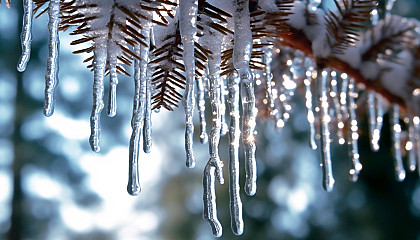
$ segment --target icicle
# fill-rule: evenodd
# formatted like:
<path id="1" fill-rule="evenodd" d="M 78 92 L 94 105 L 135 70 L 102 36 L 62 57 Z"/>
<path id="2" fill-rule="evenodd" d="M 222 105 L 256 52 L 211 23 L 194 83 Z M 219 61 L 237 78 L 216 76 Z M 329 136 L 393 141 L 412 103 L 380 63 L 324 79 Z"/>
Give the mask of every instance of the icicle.
<path id="1" fill-rule="evenodd" d="M 275 106 L 279 111 L 279 115 L 280 121 L 277 121 L 277 125 L 281 127 L 289 120 L 292 107 L 290 103 L 292 98 L 295 94 L 295 92 L 297 85 L 293 76 L 293 72 L 295 72 L 295 68 L 300 67 L 294 64 L 291 58 L 290 53 L 286 57 L 289 59 L 285 62 L 288 67 L 287 70 L 281 73 L 282 79 L 283 80 L 278 90 L 279 92 L 279 106 Z M 281 125 L 278 124 L 281 123 Z"/>
<path id="2" fill-rule="evenodd" d="M 220 110 L 221 126 L 221 130 L 220 135 L 223 136 L 228 132 L 228 127 L 226 121 L 225 114 L 226 116 L 226 107 L 225 94 L 226 90 L 224 78 L 220 80 L 220 87 L 221 91 L 220 98 Z"/>
<path id="3" fill-rule="evenodd" d="M 239 144 L 241 131 L 240 130 L 240 123 L 239 100 L 240 96 L 239 91 L 239 79 L 237 73 L 233 73 L 229 78 L 229 96 L 228 100 L 230 112 L 229 149 L 230 156 L 229 161 L 229 184 L 230 204 L 231 226 L 233 232 L 237 235 L 241 235 L 243 232 L 242 205 L 240 196 L 239 175 Z"/>
<path id="4" fill-rule="evenodd" d="M 216 200 L 215 181 L 215 177 L 217 169 L 217 162 L 211 162 L 209 161 L 206 166 L 204 172 L 203 181 L 204 193 L 203 197 L 204 209 L 203 218 L 208 221 L 211 227 L 214 236 L 219 237 L 222 235 L 222 227 L 217 217 Z"/>
<path id="5" fill-rule="evenodd" d="M 322 162 L 321 164 L 323 172 L 323 188 L 328 192 L 332 191 L 334 183 L 335 182 L 333 177 L 332 168 L 330 148 L 330 140 L 329 123 L 331 119 L 329 112 L 327 89 L 328 70 L 322 70 L 322 76 L 318 73 L 321 78 L 320 85 L 320 96 L 319 103 L 321 110 L 321 158 Z"/>
<path id="6" fill-rule="evenodd" d="M 145 48 L 141 46 L 141 57 L 147 64 L 142 65 L 142 67 L 146 67 L 147 69 L 142 71 L 146 71 L 145 76 L 147 78 L 146 83 L 146 91 L 145 114 L 144 118 L 143 139 L 143 151 L 150 154 L 152 146 L 152 123 L 151 116 L 152 112 L 151 108 L 152 100 L 151 101 L 152 91 L 151 77 L 148 73 L 148 69 L 149 55 L 150 47 Z M 151 11 L 146 11 L 145 15 L 149 20 L 145 26 L 141 31 L 142 35 L 146 37 L 145 42 L 149 44 L 149 45 L 154 43 L 154 35 L 152 21 L 153 15 Z"/>
<path id="7" fill-rule="evenodd" d="M 241 71 L 242 69 L 239 72 L 241 83 L 241 90 L 243 113 L 243 120 L 242 125 L 243 137 L 245 152 L 245 166 L 246 174 L 245 191 L 249 196 L 253 196 L 256 192 L 256 184 L 257 176 L 256 167 L 255 152 L 256 148 L 255 143 L 254 131 L 256 123 L 256 118 L 255 99 L 252 79 L 252 75 L 250 71 Z"/>
<path id="8" fill-rule="evenodd" d="M 352 166 L 349 172 L 351 181 L 356 182 L 362 166 L 359 160 L 358 143 L 358 125 L 356 117 L 356 112 L 357 106 L 354 100 L 357 98 L 357 94 L 355 90 L 355 84 L 354 79 L 350 79 L 349 89 L 348 94 L 348 102 L 349 120 L 350 124 L 349 128 L 348 143 L 350 147 L 349 156 L 351 158 L 351 162 Z"/>
<path id="9" fill-rule="evenodd" d="M 384 109 L 383 102 L 383 98 L 380 94 L 376 93 L 375 95 L 376 107 L 376 129 L 378 129 L 379 134 L 378 139 L 380 139 L 380 134 L 383 124 Z"/>
<path id="10" fill-rule="evenodd" d="M 392 136 L 393 150 L 394 162 L 395 172 L 395 176 L 397 181 L 402 181 L 405 179 L 406 173 L 404 169 L 402 160 L 401 151 L 400 135 L 401 133 L 401 126 L 399 123 L 399 105 L 395 104 L 393 106 L 392 112 L 392 116 L 390 117 L 391 121 L 392 130 L 391 132 Z"/>
<path id="11" fill-rule="evenodd" d="M 273 93 L 272 84 L 272 80 L 273 76 L 271 71 L 272 53 L 272 47 L 267 47 L 264 52 L 263 60 L 265 65 L 265 69 L 264 74 L 263 74 L 266 85 L 266 93 L 267 103 L 269 110 L 269 112 L 270 116 L 274 117 L 275 115 L 275 109 Z"/>
<path id="12" fill-rule="evenodd" d="M 309 132 L 309 143 L 311 148 L 313 149 L 317 149 L 316 139 L 315 120 L 312 103 L 312 99 L 313 97 L 311 87 L 311 82 L 313 78 L 312 78 L 314 71 L 313 67 L 309 67 L 306 72 L 306 78 L 304 81 L 306 91 L 305 95 L 306 101 L 307 115 L 307 119 L 310 127 Z"/>
<path id="13" fill-rule="evenodd" d="M 180 14 L 180 29 L 183 46 L 183 59 L 185 67 L 186 79 L 186 85 L 183 99 L 183 103 L 185 114 L 186 127 L 185 136 L 186 162 L 186 167 L 193 168 L 195 165 L 195 161 L 193 153 L 193 134 L 194 130 L 193 119 L 193 114 L 195 102 L 194 90 L 195 74 L 194 39 L 197 31 L 196 27 L 198 6 L 198 0 L 181 0 L 179 4 Z"/>
<path id="14" fill-rule="evenodd" d="M 203 144 L 207 143 L 208 139 L 208 136 L 206 131 L 206 127 L 205 110 L 206 109 L 205 104 L 205 90 L 203 85 L 203 81 L 205 77 L 201 77 L 203 78 L 198 78 L 197 83 L 197 90 L 198 92 L 197 97 L 197 101 L 199 114 L 200 130 L 200 142 Z"/>
<path id="15" fill-rule="evenodd" d="M 249 6 L 249 1 L 234 0 L 234 40 L 233 63 L 234 67 L 238 71 L 241 83 L 241 90 L 243 114 L 244 118 L 242 123 L 243 133 L 243 139 L 245 151 L 245 167 L 246 173 L 245 192 L 252 197 L 256 192 L 256 181 L 257 177 L 255 155 L 255 148 L 254 130 L 256 122 L 255 98 L 253 84 L 253 78 L 249 66 L 252 48 L 252 37 L 250 25 Z"/>
<path id="16" fill-rule="evenodd" d="M 338 85 L 337 78 L 337 72 L 333 71 L 331 73 L 332 80 L 331 81 L 331 88 L 330 95 L 333 103 L 336 116 L 337 124 L 337 135 L 339 144 L 341 145 L 345 143 L 344 134 L 343 132 L 344 124 L 341 108 L 341 107 L 338 94 L 338 90 L 337 83 Z"/>
<path id="17" fill-rule="evenodd" d="M 379 97 L 375 95 L 378 95 L 373 91 L 368 91 L 368 112 L 369 126 L 369 130 L 370 144 L 372 151 L 376 151 L 375 152 L 379 150 L 379 146 L 380 132 L 382 124 L 382 116 L 378 116 L 382 113 L 382 108 Z"/>
<path id="18" fill-rule="evenodd" d="M 147 77 L 146 90 L 146 95 L 145 114 L 144 118 L 143 139 L 143 150 L 146 154 L 151 152 L 152 142 L 152 125 L 151 116 L 152 112 L 151 107 L 151 96 L 152 92 L 151 81 L 150 77 Z"/>
<path id="19" fill-rule="evenodd" d="M 210 91 L 212 111 L 212 126 L 209 138 L 209 147 L 210 157 L 209 162 L 215 163 L 217 167 L 216 172 L 220 184 L 224 183 L 222 167 L 223 167 L 223 162 L 220 160 L 218 151 L 220 136 L 221 123 L 220 116 L 220 78 L 212 74 L 209 76 L 210 82 Z"/>
<path id="20" fill-rule="evenodd" d="M 143 148 L 146 153 L 150 152 L 151 142 L 151 121 L 150 117 L 151 113 L 151 84 L 147 74 L 149 58 L 149 46 L 144 46 L 140 44 L 135 46 L 135 53 L 139 56 L 141 60 L 135 59 L 134 80 L 135 86 L 133 106 L 133 111 L 131 123 L 132 129 L 132 134 L 130 139 L 129 156 L 129 177 L 127 186 L 127 190 L 129 194 L 134 196 L 139 194 L 141 190 L 139 180 L 138 163 L 140 151 L 140 140 L 143 131 Z M 150 20 L 152 16 L 148 11 L 147 16 L 149 20 L 141 31 L 141 33 L 145 38 L 146 43 L 150 44 L 151 28 Z"/>
<path id="21" fill-rule="evenodd" d="M 221 105 L 221 91 L 220 66 L 221 60 L 220 49 L 220 45 L 216 43 L 216 46 L 209 46 L 213 54 L 210 55 L 208 65 L 208 69 L 209 73 L 208 76 L 210 84 L 210 93 L 212 117 L 212 125 L 209 138 L 209 152 L 210 158 L 207 164 L 204 174 L 205 180 L 203 184 L 205 189 L 203 198 L 205 199 L 205 205 L 204 218 L 209 221 L 213 230 L 213 234 L 217 237 L 221 235 L 221 226 L 216 226 L 219 224 L 217 219 L 215 203 L 210 200 L 216 197 L 213 195 L 215 178 L 214 177 L 214 173 L 220 184 L 224 184 L 223 171 L 223 163 L 220 159 L 218 150 L 221 130 L 221 113 L 220 109 Z M 211 179 L 212 183 L 208 183 Z"/>
<path id="22" fill-rule="evenodd" d="M 103 100 L 104 90 L 104 76 L 106 64 L 106 48 L 97 45 L 94 49 L 94 55 L 93 66 L 94 72 L 93 95 L 93 103 L 92 112 L 90 120 L 91 130 L 91 134 L 89 140 L 92 151 L 99 152 L 100 150 L 99 140 L 100 130 L 100 116 L 104 106 Z"/>
<path id="23" fill-rule="evenodd" d="M 54 111 L 54 94 L 55 88 L 58 84 L 59 58 L 59 44 L 60 46 L 58 29 L 59 27 L 60 4 L 60 0 L 50 0 L 48 9 L 49 19 L 48 27 L 49 33 L 49 45 L 48 43 L 49 53 L 47 63 L 47 70 L 45 76 L 45 90 L 44 111 L 44 115 L 48 117 L 52 115 Z"/>
<path id="24" fill-rule="evenodd" d="M 409 118 L 409 133 L 408 140 L 405 146 L 406 151 L 408 151 L 408 160 L 409 170 L 411 171 L 415 171 L 417 163 L 416 149 L 415 144 L 415 129 L 413 121 L 413 118 Z"/>
<path id="25" fill-rule="evenodd" d="M 131 123 L 132 128 L 132 132 L 130 140 L 129 155 L 129 177 L 128 181 L 127 190 L 129 194 L 134 196 L 139 194 L 141 190 L 139 182 L 138 164 L 140 143 L 141 136 L 144 124 L 144 120 L 146 97 L 146 84 L 147 80 L 146 76 L 148 59 L 147 60 L 148 51 L 148 47 L 136 45 L 135 48 L 135 52 L 142 57 L 146 56 L 146 58 L 141 61 L 135 59 L 135 70 L 134 74 L 135 88 L 134 94 L 133 113 Z M 143 52 L 147 52 L 145 55 Z"/>
<path id="26" fill-rule="evenodd" d="M 341 77 L 342 81 L 341 89 L 340 94 L 340 101 L 343 120 L 348 119 L 348 109 L 347 102 L 348 80 L 349 82 L 348 76 L 346 73 L 342 73 L 340 77 Z"/>
<path id="27" fill-rule="evenodd" d="M 109 93 L 108 104 L 107 113 L 109 117 L 114 117 L 116 114 L 117 108 L 116 95 L 116 91 L 118 83 L 118 79 L 116 67 L 117 67 L 117 59 L 115 54 L 109 53 L 108 54 L 108 62 L 109 66 L 110 76 L 109 89 L 110 87 Z"/>
<path id="28" fill-rule="evenodd" d="M 32 29 L 33 9 L 33 4 L 32 0 L 23 0 L 23 11 L 24 9 L 23 22 L 21 36 L 21 42 L 22 54 L 20 58 L 17 66 L 17 70 L 20 72 L 26 71 L 25 70 L 28 62 L 30 58 L 31 49 L 32 33 L 31 34 Z"/>
<path id="29" fill-rule="evenodd" d="M 396 0 L 387 0 L 386 3 L 386 7 L 385 5 L 386 11 L 386 15 L 385 13 L 386 18 L 389 18 L 391 15 L 391 11 Z"/>
<path id="30" fill-rule="evenodd" d="M 373 90 L 368 90 L 368 102 L 367 100 L 368 107 L 368 112 L 369 136 L 370 144 L 372 151 L 378 151 L 380 147 L 379 144 L 380 136 L 380 132 L 382 127 L 383 121 L 383 117 L 384 113 L 382 103 L 382 97 Z M 376 6 L 371 12 L 371 21 L 373 26 L 378 24 L 380 17 Z"/>

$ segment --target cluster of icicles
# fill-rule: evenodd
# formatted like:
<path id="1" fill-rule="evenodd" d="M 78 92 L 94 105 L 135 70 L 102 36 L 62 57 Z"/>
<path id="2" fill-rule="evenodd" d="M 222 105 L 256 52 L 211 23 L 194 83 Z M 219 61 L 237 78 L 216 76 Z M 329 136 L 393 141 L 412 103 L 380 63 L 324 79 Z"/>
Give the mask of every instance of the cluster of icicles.
<path id="1" fill-rule="evenodd" d="M 327 69 L 317 69 L 311 60 L 302 54 L 271 47 L 266 47 L 263 54 L 264 70 L 251 70 L 249 66 L 253 42 L 250 25 L 249 1 L 233 0 L 233 30 L 234 34 L 233 65 L 236 71 L 225 78 L 219 77 L 220 67 L 220 55 L 209 60 L 206 75 L 196 80 L 195 70 L 194 43 L 196 35 L 197 0 L 181 0 L 179 8 L 180 28 L 183 45 L 183 60 L 185 68 L 186 85 L 183 103 L 185 110 L 186 130 L 185 134 L 186 166 L 191 167 L 196 166 L 193 151 L 193 112 L 197 101 L 200 123 L 200 139 L 202 143 L 209 142 L 210 157 L 204 171 L 204 218 L 210 223 L 214 235 L 219 237 L 222 233 L 222 227 L 217 217 L 215 187 L 216 178 L 223 185 L 223 161 L 219 158 L 218 149 L 220 136 L 229 133 L 229 187 L 232 230 L 237 236 L 243 233 L 242 207 L 239 182 L 239 149 L 241 138 L 244 149 L 246 178 L 244 188 L 246 193 L 251 196 L 256 193 L 255 129 L 257 113 L 254 88 L 263 87 L 265 92 L 260 100 L 271 116 L 275 119 L 277 127 L 283 127 L 290 115 L 292 108 L 291 102 L 300 80 L 304 82 L 307 113 L 307 117 L 310 127 L 309 143 L 312 149 L 320 148 L 323 177 L 323 186 L 326 191 L 332 191 L 334 181 L 331 164 L 330 146 L 332 141 L 330 129 L 337 129 L 338 144 L 348 143 L 350 149 L 351 167 L 350 172 L 351 180 L 356 181 L 361 168 L 357 146 L 358 130 L 356 115 L 356 101 L 358 94 L 354 80 L 345 73 L 340 73 Z M 142 60 L 136 60 L 134 69 L 135 91 L 132 122 L 132 135 L 130 140 L 129 179 L 127 189 L 132 196 L 140 193 L 138 166 L 140 140 L 143 134 L 144 151 L 149 153 L 151 146 L 151 96 L 153 89 L 147 75 L 149 56 L 149 48 L 139 45 L 134 50 Z M 91 119 L 91 132 L 90 143 L 93 151 L 99 151 L 100 116 L 103 107 L 104 83 L 105 69 L 109 67 L 110 77 L 110 90 L 108 106 L 108 116 L 116 115 L 116 94 L 117 78 L 116 61 L 108 60 L 106 48 L 94 48 L 93 68 L 94 72 L 93 97 L 94 101 Z M 58 79 L 60 0 L 50 0 L 48 8 L 49 21 L 48 25 L 49 33 L 48 55 L 46 79 L 44 115 L 51 116 L 54 108 L 54 90 L 58 83 Z M 383 100 L 380 95 L 372 91 L 368 91 L 368 108 L 371 149 L 377 152 L 384 112 Z M 409 153 L 409 170 L 414 170 L 420 157 L 420 117 L 414 116 L 403 120 L 408 124 L 408 140 L 405 144 L 405 148 Z M 402 129 L 400 124 L 399 105 L 393 105 L 391 118 L 396 177 L 400 181 L 406 178 L 402 160 L 401 137 Z M 33 7 L 33 0 L 23 0 L 24 6 L 23 28 L 21 36 L 23 53 L 17 67 L 19 71 L 24 71 L 30 56 L 31 30 Z M 211 101 L 212 121 L 210 135 L 206 132 L 205 109 L 205 99 L 208 95 Z M 272 62 L 280 55 L 286 56 L 286 70 L 271 69 Z M 142 30 L 142 34 L 147 38 L 145 42 L 149 42 L 152 35 L 152 24 L 148 24 Z M 229 109 L 230 125 L 225 122 L 225 109 Z M 307 7 L 316 8 L 320 1 L 311 1 Z M 272 76 L 281 76 L 281 81 L 274 81 Z M 298 71 L 307 73 L 299 75 Z"/>

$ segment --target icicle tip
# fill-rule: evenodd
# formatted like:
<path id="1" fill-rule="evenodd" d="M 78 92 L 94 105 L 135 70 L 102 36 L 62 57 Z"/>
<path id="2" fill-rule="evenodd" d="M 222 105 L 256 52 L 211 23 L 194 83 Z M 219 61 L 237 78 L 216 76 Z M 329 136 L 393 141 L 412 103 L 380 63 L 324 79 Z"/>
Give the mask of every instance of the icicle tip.
<path id="1" fill-rule="evenodd" d="M 141 192 L 141 188 L 140 186 L 136 184 L 134 185 L 130 183 L 128 183 L 127 188 L 127 192 L 132 196 L 138 196 Z"/>

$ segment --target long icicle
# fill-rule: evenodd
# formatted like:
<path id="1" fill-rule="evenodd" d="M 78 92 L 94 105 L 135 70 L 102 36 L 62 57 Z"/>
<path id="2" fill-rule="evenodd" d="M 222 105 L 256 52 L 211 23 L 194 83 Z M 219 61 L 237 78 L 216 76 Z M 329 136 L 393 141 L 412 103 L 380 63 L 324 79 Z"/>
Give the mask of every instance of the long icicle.
<path id="1" fill-rule="evenodd" d="M 266 48 L 264 52 L 263 60 L 265 64 L 265 69 L 263 74 L 266 85 L 266 93 L 267 103 L 269 111 L 270 116 L 273 117 L 275 116 L 275 109 L 272 85 L 272 81 L 273 75 L 271 70 L 272 54 L 272 47 L 266 47 Z"/>
<path id="2" fill-rule="evenodd" d="M 380 133 L 382 126 L 384 111 L 383 112 L 382 97 L 373 90 L 368 90 L 368 98 L 367 102 L 368 106 L 368 113 L 367 111 L 369 130 L 369 137 L 371 150 L 376 152 L 379 151 L 380 145 L 379 147 Z M 373 26 L 377 25 L 380 18 L 377 6 L 375 9 L 371 11 L 371 21 Z"/>
<path id="3" fill-rule="evenodd" d="M 116 94 L 118 82 L 117 65 L 117 58 L 116 54 L 108 53 L 108 62 L 110 75 L 109 88 L 109 93 L 108 102 L 107 113 L 109 117 L 113 117 L 116 115 L 117 109 L 117 103 Z"/>
<path id="4" fill-rule="evenodd" d="M 49 19 L 48 28 L 49 32 L 49 36 L 48 53 L 47 68 L 45 76 L 45 90 L 44 111 L 44 115 L 48 117 L 52 115 L 54 111 L 54 95 L 55 89 L 58 83 L 59 59 L 59 47 L 60 43 L 59 38 L 59 26 L 60 4 L 60 0 L 50 0 L 48 9 Z"/>
<path id="5" fill-rule="evenodd" d="M 200 142 L 203 144 L 207 143 L 208 139 L 208 135 L 206 131 L 206 127 L 205 110 L 206 109 L 205 104 L 205 91 L 203 83 L 203 82 L 204 75 L 203 77 L 197 79 L 197 93 L 198 91 L 197 98 L 197 107 L 199 112 L 200 132 Z"/>
<path id="6" fill-rule="evenodd" d="M 198 0 L 181 0 L 179 4 L 180 14 L 180 30 L 183 46 L 183 59 L 185 67 L 186 79 L 186 85 L 183 99 L 183 103 L 185 114 L 185 120 L 186 124 L 185 137 L 186 163 L 186 167 L 193 168 L 195 165 L 195 161 L 193 151 L 193 134 L 194 130 L 193 119 L 193 114 L 195 103 L 194 89 L 195 79 L 195 60 L 194 53 L 195 43 L 194 39 L 197 31 L 196 27 L 198 6 Z"/>
<path id="7" fill-rule="evenodd" d="M 134 196 L 139 194 L 141 190 L 139 179 L 138 164 L 140 149 L 140 141 L 144 123 L 144 118 L 146 98 L 146 85 L 147 77 L 146 79 L 147 69 L 147 59 L 143 59 L 140 61 L 136 59 L 135 62 L 135 67 L 134 78 L 135 86 L 133 108 L 133 113 L 131 123 L 132 128 L 132 132 L 130 140 L 129 153 L 129 175 L 127 187 L 127 190 L 129 194 Z M 144 57 L 144 51 L 148 52 L 148 47 L 136 45 L 135 47 L 135 51 L 140 57 Z"/>
<path id="8" fill-rule="evenodd" d="M 305 93 L 306 103 L 305 103 L 307 110 L 307 118 L 309 125 L 309 142 L 310 148 L 314 150 L 317 149 L 316 136 L 315 122 L 315 118 L 313 110 L 313 106 L 312 101 L 313 97 L 311 87 L 311 83 L 313 79 L 314 68 L 312 66 L 307 69 L 306 74 L 306 79 L 304 80 L 305 88 Z"/>
<path id="9" fill-rule="evenodd" d="M 17 66 L 17 70 L 20 72 L 26 71 L 25 70 L 28 62 L 30 58 L 31 50 L 32 32 L 33 6 L 33 1 L 31 0 L 23 0 L 23 11 L 24 9 L 23 22 L 21 36 L 21 42 L 22 54 L 20 58 Z"/>
<path id="10" fill-rule="evenodd" d="M 243 113 L 242 129 L 245 152 L 245 172 L 246 170 L 245 192 L 252 197 L 256 192 L 256 181 L 257 177 L 255 155 L 256 145 L 255 147 L 254 131 L 256 122 L 256 115 L 253 77 L 249 67 L 249 62 L 251 57 L 252 45 L 252 37 L 250 23 L 249 2 L 241 0 L 233 0 L 234 12 L 234 40 L 233 63 L 234 67 L 238 71 L 241 82 L 241 93 Z"/>
<path id="11" fill-rule="evenodd" d="M 240 236 L 243 232 L 244 225 L 242 215 L 242 204 L 240 196 L 239 173 L 239 155 L 240 133 L 241 135 L 240 126 L 240 121 L 239 102 L 240 98 L 239 85 L 239 78 L 236 72 L 228 77 L 229 83 L 229 94 L 228 101 L 230 113 L 229 146 L 229 186 L 230 204 L 231 226 L 233 233 Z"/>
<path id="12" fill-rule="evenodd" d="M 406 173 L 404 169 L 403 162 L 402 162 L 400 137 L 401 131 L 401 126 L 399 122 L 399 105 L 395 104 L 392 107 L 392 114 L 390 118 L 391 122 L 391 129 L 392 127 L 391 133 L 393 146 L 392 150 L 393 150 L 394 163 L 395 175 L 397 181 L 402 181 L 405 179 Z"/>
<path id="13" fill-rule="evenodd" d="M 149 67 L 148 63 L 150 59 L 150 47 L 153 42 L 154 44 L 153 33 L 153 27 L 152 23 L 153 13 L 150 11 L 146 11 L 145 14 L 148 20 L 144 27 L 141 31 L 142 35 L 146 37 L 145 42 L 150 46 L 146 48 L 141 48 L 141 58 L 148 64 L 144 65 L 141 65 L 141 71 L 146 71 L 145 77 L 147 78 L 146 83 L 146 97 L 144 122 L 143 135 L 143 151 L 150 154 L 152 146 L 152 120 L 151 118 L 152 110 L 151 106 L 152 102 L 151 98 L 152 94 L 152 90 L 151 77 L 148 72 Z M 146 67 L 146 69 L 142 69 L 142 67 Z"/>
<path id="14" fill-rule="evenodd" d="M 213 53 L 209 56 L 208 63 L 208 68 L 209 72 L 208 76 L 210 84 L 210 95 L 212 115 L 212 125 L 209 137 L 209 153 L 210 157 L 207 164 L 211 168 L 205 167 L 204 175 L 210 176 L 213 168 L 215 169 L 216 178 L 217 178 L 220 184 L 224 184 L 223 171 L 223 163 L 220 159 L 219 154 L 219 144 L 221 129 L 221 91 L 220 65 L 221 61 L 221 51 L 220 44 L 215 43 L 214 45 L 208 46 Z M 207 200 L 207 204 L 213 204 L 213 206 L 204 204 L 204 213 L 208 212 L 212 209 L 214 209 L 214 213 L 209 215 L 204 214 L 204 218 L 212 225 L 213 233 L 216 236 L 221 233 L 222 229 L 220 225 L 219 232 L 215 232 L 215 223 L 218 222 L 217 217 L 216 205 Z M 203 199 L 209 199 L 216 198 L 216 194 L 211 191 L 215 191 L 215 189 L 211 187 L 210 192 L 204 191 Z M 203 182 L 205 189 L 207 182 Z"/>
<path id="15" fill-rule="evenodd" d="M 330 192 L 333 190 L 334 180 L 332 170 L 332 166 L 330 148 L 330 138 L 329 125 L 330 119 L 328 102 L 327 89 L 327 82 L 329 70 L 322 70 L 322 72 L 318 72 L 318 80 L 320 77 L 320 96 L 319 100 L 321 111 L 321 159 L 322 163 L 321 163 L 323 174 L 323 187 L 325 191 Z"/>
<path id="16" fill-rule="evenodd" d="M 331 86 L 330 97 L 332 98 L 332 102 L 334 105 L 334 109 L 336 117 L 337 125 L 337 135 L 339 144 L 341 145 L 345 143 L 344 134 L 343 132 L 344 124 L 339 98 L 338 89 L 337 84 L 338 86 L 337 76 L 337 72 L 333 71 L 331 73 L 332 80 L 331 78 Z"/>
<path id="17" fill-rule="evenodd" d="M 99 152 L 100 150 L 99 140 L 100 132 L 100 116 L 104 106 L 103 98 L 104 92 L 104 77 L 106 65 L 107 55 L 105 47 L 101 46 L 97 42 L 97 46 L 94 49 L 94 53 L 93 66 L 94 72 L 93 95 L 93 104 L 91 118 L 90 116 L 91 134 L 89 140 L 92 151 Z"/>
<path id="18" fill-rule="evenodd" d="M 355 102 L 357 95 L 355 87 L 355 83 L 354 79 L 350 79 L 349 87 L 348 92 L 348 106 L 349 118 L 350 126 L 349 124 L 348 144 L 351 150 L 349 152 L 349 156 L 351 159 L 351 168 L 349 172 L 351 181 L 356 182 L 362 166 L 359 160 L 358 143 L 358 123 L 356 117 L 356 112 L 357 106 Z"/>

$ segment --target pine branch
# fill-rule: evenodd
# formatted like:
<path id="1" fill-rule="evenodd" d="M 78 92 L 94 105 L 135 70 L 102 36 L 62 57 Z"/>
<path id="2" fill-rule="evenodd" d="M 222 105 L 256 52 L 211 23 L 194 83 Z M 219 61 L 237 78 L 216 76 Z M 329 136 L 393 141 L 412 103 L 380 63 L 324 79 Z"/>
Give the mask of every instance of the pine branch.
<path id="1" fill-rule="evenodd" d="M 165 38 L 161 46 L 157 46 L 151 53 L 151 58 L 150 65 L 152 70 L 151 79 L 154 88 L 154 92 L 152 98 L 152 109 L 159 109 L 162 107 L 170 111 L 174 110 L 172 106 L 178 107 L 178 102 L 182 99 L 182 95 L 176 89 L 185 89 L 186 79 L 183 73 L 185 69 L 182 59 L 181 37 L 180 37 L 179 28 L 176 26 L 171 30 L 166 31 L 167 36 Z"/>
<path id="2" fill-rule="evenodd" d="M 360 32 L 365 28 L 366 24 L 370 19 L 370 13 L 377 4 L 377 1 L 373 0 L 348 0 L 340 1 L 334 0 L 336 6 L 338 10 L 335 12 L 330 11 L 325 17 L 326 23 L 327 21 L 328 41 L 333 53 L 337 53 L 342 54 L 347 47 L 354 45 L 357 40 L 358 42 Z"/>
<path id="3" fill-rule="evenodd" d="M 353 5 L 346 4 L 340 8 L 340 14 L 347 17 L 340 18 L 334 14 L 327 14 L 326 22 L 320 22 L 319 26 L 299 25 L 292 21 L 286 22 L 287 27 L 291 30 L 287 33 L 280 32 L 276 35 L 282 39 L 281 44 L 302 51 L 308 56 L 313 57 L 320 68 L 328 67 L 348 74 L 356 80 L 356 82 L 364 84 L 369 89 L 374 90 L 382 95 L 392 103 L 400 104 L 407 111 L 418 113 L 419 111 L 418 106 L 415 104 L 416 100 L 412 93 L 416 84 L 417 79 L 408 77 L 408 79 L 401 79 L 399 83 L 394 83 L 400 91 L 396 91 L 395 87 L 389 86 L 384 78 L 385 75 L 377 76 L 372 79 L 363 68 L 364 68 L 363 61 L 368 61 L 370 54 L 380 54 L 387 50 L 394 49 L 395 53 L 405 50 L 411 53 L 413 50 L 413 27 L 418 25 L 406 19 L 394 17 L 386 22 L 385 26 L 381 24 L 368 31 L 364 32 L 360 30 L 356 32 L 355 28 L 362 29 L 367 27 L 361 25 L 367 18 L 366 11 L 373 6 L 372 1 L 355 1 Z M 325 41 L 319 36 L 312 36 L 315 30 L 321 31 L 324 26 L 329 31 L 328 42 L 333 51 L 329 51 L 324 47 L 320 54 L 320 47 L 325 46 Z M 293 19 L 301 18 L 305 19 L 305 11 L 296 11 L 303 8 L 295 4 Z M 358 10 L 355 14 L 351 9 L 356 6 L 364 11 Z M 372 31 L 376 33 L 374 42 L 368 40 L 372 37 Z M 410 75 L 412 75 L 411 67 L 407 66 L 406 68 Z M 348 29 L 343 31 L 339 35 L 339 28 Z M 341 24 L 337 19 L 347 19 Z"/>
<path id="4" fill-rule="evenodd" d="M 362 41 L 362 50 L 361 48 L 362 56 L 362 61 L 374 60 L 378 58 L 391 58 L 395 57 L 395 54 L 404 50 L 412 48 L 416 45 L 416 39 L 413 33 L 415 26 L 408 24 L 404 23 L 404 19 L 398 16 L 391 16 L 391 17 L 381 21 L 375 26 L 371 27 L 366 33 L 365 31 Z"/>
<path id="5" fill-rule="evenodd" d="M 7 7 L 10 8 L 11 8 L 11 4 L 10 0 L 5 0 L 6 4 Z M 0 4 L 3 2 L 0 0 Z"/>

